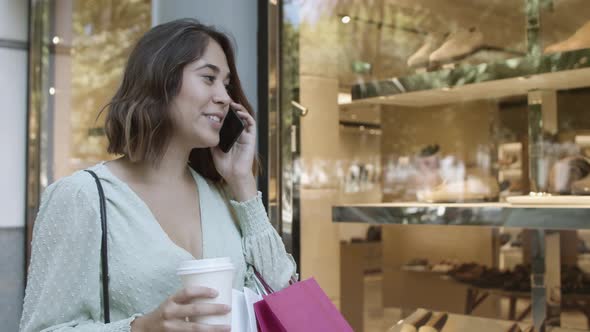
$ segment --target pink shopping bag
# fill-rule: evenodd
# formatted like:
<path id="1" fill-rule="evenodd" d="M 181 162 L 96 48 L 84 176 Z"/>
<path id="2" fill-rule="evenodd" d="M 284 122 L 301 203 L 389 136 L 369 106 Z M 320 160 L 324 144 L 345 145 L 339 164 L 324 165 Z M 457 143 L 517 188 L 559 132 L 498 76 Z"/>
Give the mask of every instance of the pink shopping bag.
<path id="1" fill-rule="evenodd" d="M 333 332 L 342 332 L 354 331 L 320 287 L 313 277 L 304 281 L 295 283 L 284 289 L 264 297 L 263 300 L 254 304 L 254 310 L 260 332 L 324 332 L 328 331 Z"/>

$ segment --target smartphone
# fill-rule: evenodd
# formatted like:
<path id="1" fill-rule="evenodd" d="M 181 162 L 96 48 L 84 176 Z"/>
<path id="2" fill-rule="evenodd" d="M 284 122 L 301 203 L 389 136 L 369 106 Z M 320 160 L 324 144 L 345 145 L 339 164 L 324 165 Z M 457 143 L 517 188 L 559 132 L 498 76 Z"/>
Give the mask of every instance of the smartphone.
<path id="1" fill-rule="evenodd" d="M 226 153 L 230 151 L 232 147 L 238 139 L 245 128 L 245 124 L 244 123 L 237 114 L 231 107 L 224 119 L 222 126 L 219 133 L 220 137 L 219 147 L 222 151 Z"/>

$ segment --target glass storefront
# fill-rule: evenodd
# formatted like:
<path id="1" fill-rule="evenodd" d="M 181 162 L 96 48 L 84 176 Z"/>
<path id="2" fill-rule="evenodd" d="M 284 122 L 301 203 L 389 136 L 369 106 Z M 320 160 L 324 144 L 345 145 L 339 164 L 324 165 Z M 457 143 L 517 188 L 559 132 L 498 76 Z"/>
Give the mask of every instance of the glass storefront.
<path id="1" fill-rule="evenodd" d="M 582 0 L 455 1 L 423 0 L 330 1 L 292 0 L 276 4 L 280 27 L 278 135 L 271 142 L 270 157 L 283 172 L 277 190 L 284 224 L 290 224 L 303 278 L 315 276 L 357 331 L 399 331 L 395 323 L 407 317 L 409 322 L 423 313 L 418 308 L 450 313 L 446 331 L 478 323 L 477 317 L 493 318 L 486 323 L 500 331 L 517 320 L 523 330 L 544 320 L 548 325 L 588 329 L 585 291 L 590 288 L 587 223 L 590 205 L 589 119 L 586 110 L 590 96 L 590 6 Z"/>

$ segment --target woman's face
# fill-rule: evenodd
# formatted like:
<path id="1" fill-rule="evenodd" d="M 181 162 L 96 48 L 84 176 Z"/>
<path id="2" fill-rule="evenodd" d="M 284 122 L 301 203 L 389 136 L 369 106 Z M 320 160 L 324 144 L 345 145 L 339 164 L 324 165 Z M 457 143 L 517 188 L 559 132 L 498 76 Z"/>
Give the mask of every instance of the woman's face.
<path id="1" fill-rule="evenodd" d="M 229 68 L 225 54 L 219 44 L 212 39 L 201 58 L 185 66 L 183 70 L 181 89 L 179 93 L 172 101 L 171 108 L 174 125 L 174 137 L 187 144 L 192 148 L 216 147 L 219 142 L 219 131 L 231 100 L 227 90 L 229 83 Z"/>

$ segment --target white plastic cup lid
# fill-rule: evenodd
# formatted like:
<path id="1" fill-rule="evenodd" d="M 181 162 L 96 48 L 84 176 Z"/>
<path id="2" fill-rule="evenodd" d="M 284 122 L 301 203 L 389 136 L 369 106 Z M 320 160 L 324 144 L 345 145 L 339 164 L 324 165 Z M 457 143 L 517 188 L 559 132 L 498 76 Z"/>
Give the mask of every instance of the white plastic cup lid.
<path id="1" fill-rule="evenodd" d="M 193 274 L 227 270 L 234 269 L 234 266 L 231 261 L 230 257 L 222 257 L 218 258 L 214 258 L 195 260 L 183 261 L 177 269 L 177 275 Z"/>

